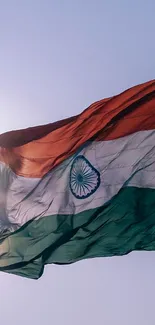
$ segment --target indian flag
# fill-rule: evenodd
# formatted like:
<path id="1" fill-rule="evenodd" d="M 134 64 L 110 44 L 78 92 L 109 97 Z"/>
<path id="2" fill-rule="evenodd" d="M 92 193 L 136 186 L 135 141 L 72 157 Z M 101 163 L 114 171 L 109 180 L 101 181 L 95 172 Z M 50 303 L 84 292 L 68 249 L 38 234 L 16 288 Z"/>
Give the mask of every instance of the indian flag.
<path id="1" fill-rule="evenodd" d="M 116 96 L 101 100 L 93 104 L 79 115 L 56 123 L 10 132 L 0 135 L 0 270 L 27 277 L 36 279 L 41 276 L 45 265 L 50 263 L 67 264 L 84 259 L 96 257 L 123 255 L 135 250 L 155 250 L 155 80 L 136 86 Z"/>

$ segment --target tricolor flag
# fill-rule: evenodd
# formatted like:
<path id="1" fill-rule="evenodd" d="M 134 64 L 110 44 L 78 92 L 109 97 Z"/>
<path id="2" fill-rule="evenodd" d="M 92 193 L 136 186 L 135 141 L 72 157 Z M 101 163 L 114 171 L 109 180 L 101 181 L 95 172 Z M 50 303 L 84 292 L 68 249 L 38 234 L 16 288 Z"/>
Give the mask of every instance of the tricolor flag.
<path id="1" fill-rule="evenodd" d="M 50 263 L 67 264 L 83 259 L 97 257 L 123 255 L 135 250 L 155 250 L 155 80 L 134 87 L 116 96 L 96 102 L 79 115 L 65 120 L 44 126 L 35 127 L 24 130 L 10 132 L 0 135 L 0 270 L 31 278 L 39 278 L 42 274 L 45 265 Z"/>

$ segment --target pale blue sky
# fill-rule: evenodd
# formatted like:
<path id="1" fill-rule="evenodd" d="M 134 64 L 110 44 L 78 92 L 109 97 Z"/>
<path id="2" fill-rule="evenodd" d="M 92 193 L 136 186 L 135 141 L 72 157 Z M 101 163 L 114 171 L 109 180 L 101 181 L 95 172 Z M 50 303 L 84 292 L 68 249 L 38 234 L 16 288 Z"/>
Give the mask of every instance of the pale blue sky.
<path id="1" fill-rule="evenodd" d="M 155 78 L 155 0 L 25 0 L 0 0 L 0 132 L 51 122 L 78 113 L 94 101 L 117 93 L 133 85 Z M 70 266 L 51 266 L 47 267 L 43 276 L 38 282 L 0 273 L 0 324 L 11 325 L 23 325 L 32 324 L 39 325 L 58 324 L 69 325 L 97 324 L 114 325 L 155 325 L 154 295 L 155 291 L 155 253 L 134 253 L 124 257 L 84 261 Z"/>

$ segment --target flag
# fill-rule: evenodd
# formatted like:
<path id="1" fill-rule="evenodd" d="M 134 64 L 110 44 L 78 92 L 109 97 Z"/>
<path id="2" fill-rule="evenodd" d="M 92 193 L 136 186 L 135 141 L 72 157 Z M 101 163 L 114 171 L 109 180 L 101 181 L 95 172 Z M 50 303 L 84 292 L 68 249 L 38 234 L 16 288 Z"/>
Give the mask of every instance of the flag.
<path id="1" fill-rule="evenodd" d="M 123 255 L 135 250 L 155 250 L 155 79 L 146 83 L 134 87 L 116 96 L 98 101 L 76 116 L 51 124 L 10 132 L 0 135 L 0 270 L 25 277 L 36 279 L 42 276 L 45 264 L 69 264 L 84 259 L 97 257 L 116 256 Z"/>

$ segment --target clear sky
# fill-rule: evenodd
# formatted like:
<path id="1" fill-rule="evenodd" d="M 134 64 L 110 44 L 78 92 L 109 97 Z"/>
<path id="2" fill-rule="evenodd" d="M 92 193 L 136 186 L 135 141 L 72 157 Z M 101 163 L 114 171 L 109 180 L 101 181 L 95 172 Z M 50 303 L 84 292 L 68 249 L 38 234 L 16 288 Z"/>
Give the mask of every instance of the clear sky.
<path id="1" fill-rule="evenodd" d="M 94 101 L 113 95 L 133 85 L 155 78 L 155 0 L 0 0 L 0 133 L 9 130 L 47 123 L 77 114 Z M 95 325 L 155 325 L 154 295 L 155 291 L 155 253 L 137 252 L 124 257 L 97 259 L 80 262 L 71 266 L 47 266 L 43 276 L 38 282 L 0 273 L 0 324 L 11 325 L 23 325 L 32 324 L 39 325 L 58 324 L 69 325 Z"/>

